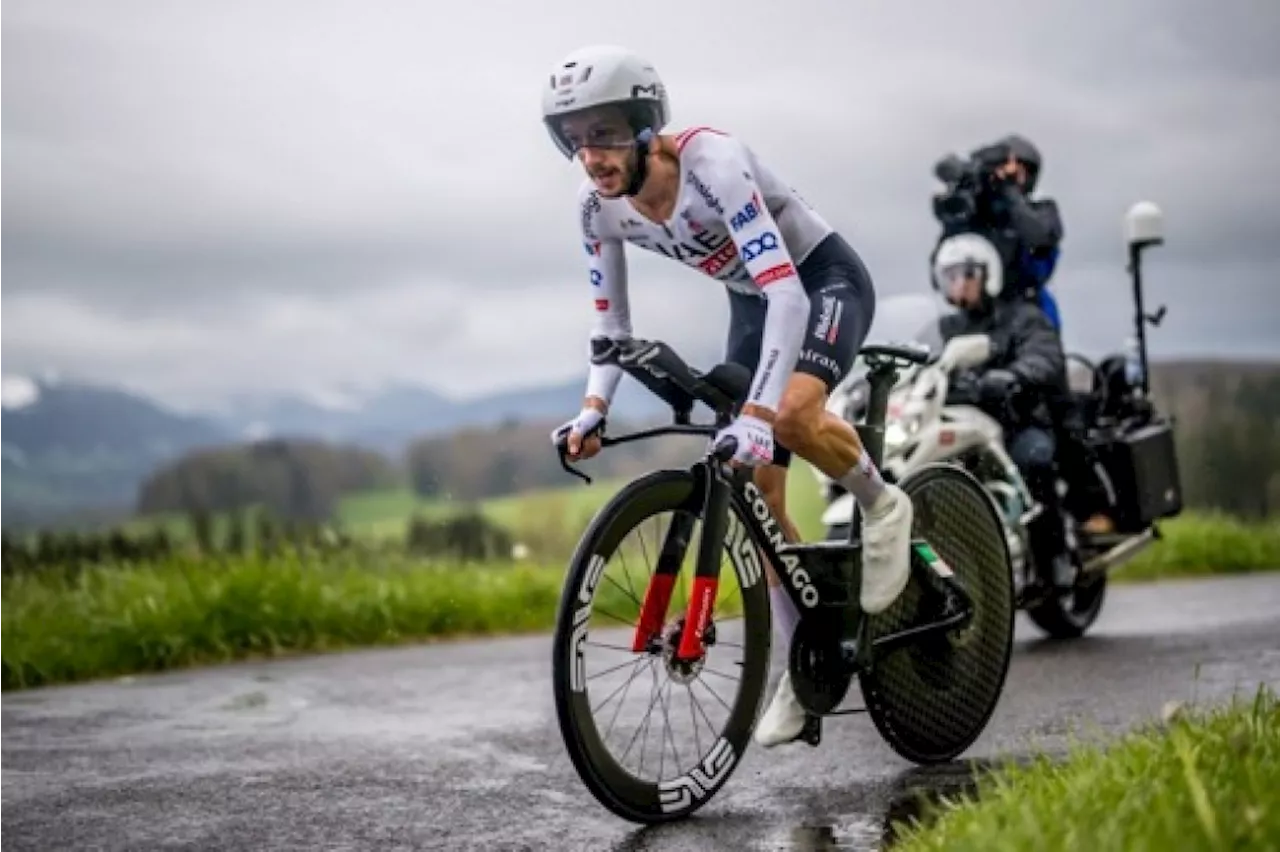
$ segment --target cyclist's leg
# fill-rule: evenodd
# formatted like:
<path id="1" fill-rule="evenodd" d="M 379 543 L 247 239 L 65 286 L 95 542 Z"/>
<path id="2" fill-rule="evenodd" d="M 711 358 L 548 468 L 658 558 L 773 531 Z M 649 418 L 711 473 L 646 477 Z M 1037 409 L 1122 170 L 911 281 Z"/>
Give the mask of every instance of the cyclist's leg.
<path id="1" fill-rule="evenodd" d="M 852 425 L 824 409 L 828 395 L 850 370 L 869 332 L 875 309 L 874 284 L 858 256 L 838 235 L 833 235 L 801 264 L 800 273 L 810 294 L 811 312 L 800 355 L 779 409 L 774 433 L 798 456 L 813 464 L 850 492 L 864 511 L 861 605 L 869 615 L 885 610 L 900 594 L 908 582 L 912 507 L 909 499 L 899 488 L 885 484 Z"/>
<path id="2" fill-rule="evenodd" d="M 825 409 L 829 395 L 850 371 L 869 332 L 876 306 L 875 293 L 869 274 L 852 248 L 837 235 L 832 235 L 802 263 L 799 270 L 810 297 L 811 309 L 798 360 L 784 392 L 775 427 L 775 438 L 788 446 L 792 452 L 837 480 L 863 462 L 866 482 L 857 482 L 851 490 L 865 509 L 881 495 L 881 483 L 861 445 L 858 434 L 851 424 Z"/>
<path id="3" fill-rule="evenodd" d="M 851 368 L 870 327 L 876 305 L 870 279 L 854 251 L 835 234 L 823 243 L 799 267 L 810 295 L 811 309 L 798 362 L 785 390 L 775 425 L 775 440 L 806 460 L 825 453 L 836 458 L 824 465 L 839 474 L 847 474 L 863 456 L 855 431 L 844 421 L 825 410 L 826 399 Z M 754 734 L 759 745 L 770 747 L 796 739 L 803 732 L 808 716 L 796 698 L 788 674 L 784 674 L 768 707 Z M 883 484 L 863 477 L 862 486 L 880 486 L 869 499 L 884 497 Z M 873 603 L 888 596 L 883 581 L 872 589 Z M 775 613 L 795 604 L 786 599 L 775 604 Z M 785 471 L 776 486 L 785 492 Z M 864 600 L 868 585 L 864 571 Z M 779 598 L 785 598 L 784 590 L 778 589 Z M 864 497 L 869 488 L 861 487 Z"/>

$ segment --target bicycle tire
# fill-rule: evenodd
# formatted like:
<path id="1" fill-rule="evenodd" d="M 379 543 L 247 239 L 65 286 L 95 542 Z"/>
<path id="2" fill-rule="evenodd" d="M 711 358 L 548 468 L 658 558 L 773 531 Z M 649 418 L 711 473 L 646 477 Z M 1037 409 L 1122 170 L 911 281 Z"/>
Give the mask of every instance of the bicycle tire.
<path id="1" fill-rule="evenodd" d="M 641 477 L 621 489 L 593 518 L 582 537 L 569 565 L 559 604 L 553 641 L 553 689 L 560 733 L 572 763 L 586 787 L 605 808 L 625 819 L 647 825 L 686 818 L 711 800 L 740 764 L 761 708 L 770 660 L 770 613 L 763 559 L 748 538 L 745 544 L 758 555 L 750 564 L 729 554 L 743 597 L 744 621 L 742 683 L 721 734 L 683 775 L 656 783 L 636 777 L 619 764 L 600 739 L 581 672 L 574 673 L 586 635 L 576 625 L 587 623 L 579 609 L 592 599 L 604 563 L 627 534 L 647 518 L 663 512 L 683 509 L 701 516 L 704 497 L 691 470 L 659 470 Z M 734 524 L 744 523 L 731 499 L 725 541 L 743 541 Z M 696 553 L 696 538 L 689 547 Z"/>
<path id="2" fill-rule="evenodd" d="M 973 620 L 961 631 L 922 640 L 876 660 L 870 670 L 858 680 L 868 711 L 878 731 L 895 752 L 916 764 L 929 765 L 951 760 L 969 748 L 986 727 L 1002 694 L 1012 654 L 1015 604 L 1011 560 L 1003 528 L 987 493 L 972 475 L 952 464 L 936 463 L 911 472 L 900 484 L 914 506 L 913 537 L 923 538 L 954 573 L 974 603 Z M 871 617 L 870 634 L 876 637 L 905 628 L 916 618 L 921 589 L 914 580 L 888 610 Z"/>

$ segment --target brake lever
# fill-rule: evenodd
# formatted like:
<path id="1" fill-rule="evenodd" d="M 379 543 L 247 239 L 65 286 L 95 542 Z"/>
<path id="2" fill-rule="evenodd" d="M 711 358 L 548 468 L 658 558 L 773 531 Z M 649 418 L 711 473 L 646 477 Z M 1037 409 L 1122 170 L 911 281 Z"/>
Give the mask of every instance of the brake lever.
<path id="1" fill-rule="evenodd" d="M 714 445 L 712 452 L 712 456 L 723 463 L 727 463 L 733 458 L 736 453 L 738 444 L 737 438 L 732 435 L 727 435 Z"/>
<path id="2" fill-rule="evenodd" d="M 563 443 L 558 443 L 557 448 L 558 454 L 561 466 L 567 472 L 583 480 L 589 486 L 592 482 L 592 478 L 587 474 L 573 467 L 567 460 L 567 446 Z"/>

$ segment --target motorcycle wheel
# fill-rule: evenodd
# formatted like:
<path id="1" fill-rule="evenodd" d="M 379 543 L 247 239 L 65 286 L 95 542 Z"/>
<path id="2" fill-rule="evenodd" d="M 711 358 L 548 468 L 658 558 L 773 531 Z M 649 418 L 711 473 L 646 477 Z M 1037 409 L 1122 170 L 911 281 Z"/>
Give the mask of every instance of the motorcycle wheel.
<path id="1" fill-rule="evenodd" d="M 1096 620 L 1104 603 L 1108 579 L 1106 573 L 1100 573 L 1083 584 L 1079 580 L 1071 591 L 1061 595 L 1054 595 L 1025 609 L 1031 621 L 1048 635 L 1056 639 L 1068 639 L 1081 637 Z"/>

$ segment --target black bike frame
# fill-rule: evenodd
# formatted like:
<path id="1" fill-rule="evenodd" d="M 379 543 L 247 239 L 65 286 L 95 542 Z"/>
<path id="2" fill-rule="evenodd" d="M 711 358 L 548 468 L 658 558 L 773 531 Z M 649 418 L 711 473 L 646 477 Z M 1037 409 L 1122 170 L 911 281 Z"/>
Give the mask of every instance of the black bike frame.
<path id="1" fill-rule="evenodd" d="M 786 543 L 781 526 L 747 470 L 733 468 L 712 450 L 689 467 L 695 483 L 695 492 L 705 495 L 701 503 L 703 525 L 693 582 L 676 657 L 685 660 L 697 659 L 705 652 L 704 637 L 717 593 L 731 501 L 743 521 L 747 535 L 773 568 L 804 622 L 818 618 L 844 631 L 859 632 L 866 620 L 859 618 L 851 624 L 843 617 L 849 604 L 849 590 L 861 587 L 859 516 L 856 506 L 847 541 Z M 656 643 L 697 517 L 681 510 L 669 528 L 646 591 L 632 647 L 637 653 Z M 865 449 L 878 467 L 882 459 L 884 425 L 889 395 L 899 373 L 891 360 L 869 358 L 870 398 L 865 422 L 856 425 Z M 715 424 L 676 423 L 615 437 L 601 436 L 602 445 L 609 446 L 670 434 L 714 435 L 730 422 L 727 414 L 720 415 Z M 566 470 L 591 482 L 588 476 L 565 465 Z M 647 375 L 645 384 L 652 386 L 654 378 Z M 834 615 L 831 622 L 818 613 Z M 841 567 L 848 567 L 849 574 L 843 577 Z"/>

